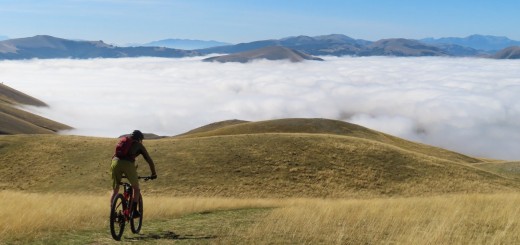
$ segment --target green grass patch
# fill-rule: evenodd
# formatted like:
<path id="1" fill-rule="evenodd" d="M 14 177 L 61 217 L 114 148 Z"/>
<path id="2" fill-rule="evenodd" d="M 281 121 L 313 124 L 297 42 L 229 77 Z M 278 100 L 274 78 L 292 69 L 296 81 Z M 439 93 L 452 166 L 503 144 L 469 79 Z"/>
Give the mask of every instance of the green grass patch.
<path id="1" fill-rule="evenodd" d="M 132 234 L 128 223 L 123 236 L 122 243 L 156 244 L 210 244 L 221 243 L 222 241 L 231 242 L 235 244 L 240 243 L 242 235 L 254 224 L 267 215 L 273 208 L 249 208 L 247 209 L 222 210 L 190 214 L 175 219 L 155 220 L 144 220 L 142 229 L 140 234 Z M 114 241 L 111 236 L 108 226 L 108 221 L 105 229 L 98 230 L 74 231 L 64 232 L 50 232 L 42 234 L 36 237 L 32 237 L 16 240 L 4 241 L 9 244 L 53 244 L 62 245 L 79 244 L 121 244 L 121 242 Z"/>

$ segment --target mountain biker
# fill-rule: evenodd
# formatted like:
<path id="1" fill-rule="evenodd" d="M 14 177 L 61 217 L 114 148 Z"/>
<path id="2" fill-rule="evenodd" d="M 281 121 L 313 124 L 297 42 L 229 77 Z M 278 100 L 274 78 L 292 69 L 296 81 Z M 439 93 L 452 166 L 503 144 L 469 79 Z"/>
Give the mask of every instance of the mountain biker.
<path id="1" fill-rule="evenodd" d="M 155 164 L 142 143 L 144 136 L 140 130 L 134 130 L 131 135 L 132 143 L 125 157 L 118 157 L 114 155 L 111 166 L 112 179 L 113 193 L 111 199 L 111 204 L 115 196 L 119 193 L 120 184 L 123 174 L 125 174 L 133 188 L 134 193 L 133 194 L 133 217 L 139 217 L 140 215 L 137 209 L 140 197 L 140 191 L 137 172 L 135 162 L 135 158 L 140 155 L 142 155 L 149 165 L 152 179 L 157 178 L 155 167 Z"/>

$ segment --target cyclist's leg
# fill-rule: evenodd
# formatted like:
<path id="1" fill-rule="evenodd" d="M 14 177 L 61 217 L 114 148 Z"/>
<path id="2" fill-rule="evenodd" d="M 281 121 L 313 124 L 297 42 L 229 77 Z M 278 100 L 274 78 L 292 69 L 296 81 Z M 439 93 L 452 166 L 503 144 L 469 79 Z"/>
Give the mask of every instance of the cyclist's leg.
<path id="1" fill-rule="evenodd" d="M 120 188 L 120 184 L 122 177 L 121 164 L 119 160 L 115 159 L 113 160 L 112 161 L 111 169 L 112 175 L 112 185 L 113 191 L 112 196 L 110 200 L 110 204 L 112 204 L 114 198 L 118 193 Z"/>
<path id="2" fill-rule="evenodd" d="M 139 203 L 139 199 L 141 198 L 140 190 L 139 186 L 135 187 L 132 189 L 134 190 L 134 194 L 133 205 L 137 205 Z"/>
<path id="3" fill-rule="evenodd" d="M 125 162 L 124 165 L 124 172 L 128 179 L 128 180 L 132 186 L 134 192 L 133 195 L 133 203 L 138 203 L 138 202 L 140 198 L 140 191 L 137 170 L 134 163 L 129 162 Z"/>

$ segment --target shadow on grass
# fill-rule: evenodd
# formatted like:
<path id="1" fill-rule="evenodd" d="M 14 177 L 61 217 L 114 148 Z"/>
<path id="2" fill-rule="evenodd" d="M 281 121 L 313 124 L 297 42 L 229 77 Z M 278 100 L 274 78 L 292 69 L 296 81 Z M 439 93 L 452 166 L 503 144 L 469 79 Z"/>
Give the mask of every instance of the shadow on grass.
<path id="1" fill-rule="evenodd" d="M 167 231 L 159 233 L 140 234 L 136 237 L 125 237 L 125 240 L 136 241 L 158 240 L 203 240 L 214 239 L 218 237 L 213 235 L 207 236 L 202 236 L 186 234 L 187 235 L 180 235 L 175 233 L 171 231 Z"/>

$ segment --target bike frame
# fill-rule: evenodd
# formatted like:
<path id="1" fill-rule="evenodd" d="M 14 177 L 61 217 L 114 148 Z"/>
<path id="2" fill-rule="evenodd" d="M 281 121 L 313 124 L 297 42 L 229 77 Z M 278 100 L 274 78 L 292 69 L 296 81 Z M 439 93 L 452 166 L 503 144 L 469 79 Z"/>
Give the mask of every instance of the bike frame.
<path id="1" fill-rule="evenodd" d="M 134 219 L 139 219 L 136 227 L 132 216 L 133 212 L 133 188 L 131 184 L 126 182 L 121 182 L 118 184 L 122 185 L 124 189 L 123 194 L 116 195 L 112 201 L 111 207 L 110 224 L 111 231 L 112 235 L 115 240 L 120 240 L 124 230 L 125 225 L 128 221 L 131 224 L 132 232 L 138 234 L 141 228 L 142 220 L 142 216 Z M 146 181 L 153 179 L 151 176 L 143 177 L 139 176 L 138 179 L 143 179 Z M 142 211 L 142 195 L 139 203 L 140 211 Z M 119 205 L 115 205 L 117 199 L 121 199 L 121 203 Z M 120 212 L 116 212 L 117 207 L 121 208 Z M 118 225 L 119 231 L 116 230 L 116 224 Z M 124 175 L 123 178 L 127 178 Z"/>
<path id="2" fill-rule="evenodd" d="M 131 184 L 124 182 L 126 183 L 120 183 L 122 184 L 124 189 L 123 196 L 127 204 L 126 206 L 127 208 L 123 210 L 123 213 L 125 217 L 125 221 L 129 221 L 130 219 L 130 214 L 131 214 L 130 210 L 132 210 L 133 200 L 133 189 L 131 185 Z"/>
<path id="3" fill-rule="evenodd" d="M 132 208 L 133 202 L 133 188 L 131 184 L 126 182 L 120 182 L 120 185 L 123 185 L 124 191 L 123 195 L 125 200 L 127 203 L 127 208 L 124 210 L 125 220 L 128 221 L 133 217 L 130 217 Z M 143 176 L 138 176 L 138 179 L 144 179 L 144 181 L 152 180 L 151 176 L 141 177 Z M 121 177 L 124 178 L 128 178 L 125 176 Z"/>

